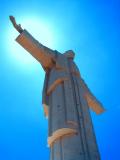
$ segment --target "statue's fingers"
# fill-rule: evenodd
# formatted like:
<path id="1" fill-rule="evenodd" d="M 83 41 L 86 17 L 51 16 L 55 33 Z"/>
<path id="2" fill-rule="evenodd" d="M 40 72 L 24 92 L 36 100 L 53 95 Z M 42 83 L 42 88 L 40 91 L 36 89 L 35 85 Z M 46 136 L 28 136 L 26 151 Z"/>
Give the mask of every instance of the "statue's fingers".
<path id="1" fill-rule="evenodd" d="M 15 20 L 16 19 L 12 16 L 9 16 L 9 17 L 11 21 Z"/>
<path id="2" fill-rule="evenodd" d="M 16 24 L 15 18 L 13 16 L 9 16 L 12 23 L 15 24 Z"/>

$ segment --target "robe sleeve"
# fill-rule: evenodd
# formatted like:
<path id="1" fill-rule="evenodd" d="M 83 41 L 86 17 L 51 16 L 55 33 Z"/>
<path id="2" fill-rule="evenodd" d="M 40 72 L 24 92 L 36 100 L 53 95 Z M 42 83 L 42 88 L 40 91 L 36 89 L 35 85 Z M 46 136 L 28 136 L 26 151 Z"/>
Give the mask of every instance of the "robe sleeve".
<path id="1" fill-rule="evenodd" d="M 52 50 L 46 47 L 40 43 L 35 39 L 32 36 L 28 31 L 24 30 L 16 39 L 17 42 L 31 54 L 35 59 L 39 61 L 44 69 L 49 68 L 51 68 L 53 64 L 53 63 L 55 60 L 55 52 Z"/>
<path id="2" fill-rule="evenodd" d="M 95 112 L 97 113 L 95 114 L 99 114 L 105 111 L 105 110 L 102 105 L 96 98 L 89 89 L 87 85 L 86 84 L 83 79 L 81 79 L 81 83 L 83 88 L 84 88 L 85 93 L 85 97 L 90 108 Z"/>

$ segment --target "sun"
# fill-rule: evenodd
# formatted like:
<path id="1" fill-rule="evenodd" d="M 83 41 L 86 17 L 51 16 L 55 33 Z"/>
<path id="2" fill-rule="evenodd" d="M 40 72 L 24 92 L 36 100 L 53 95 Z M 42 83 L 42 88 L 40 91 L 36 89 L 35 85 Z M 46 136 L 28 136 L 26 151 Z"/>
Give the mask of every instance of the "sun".
<path id="1" fill-rule="evenodd" d="M 39 18 L 32 17 L 28 18 L 28 17 L 21 18 L 23 19 L 16 18 L 17 23 L 20 23 L 23 29 L 25 29 L 38 41 L 44 45 L 50 48 L 53 48 L 54 44 L 53 35 L 53 30 L 51 26 L 46 22 Z M 15 41 L 16 38 L 19 34 L 12 25 L 10 26 L 9 27 L 8 32 L 6 36 L 7 38 L 7 44 L 10 56 L 12 58 L 18 63 L 27 64 L 33 64 L 36 60 L 21 46 Z"/>

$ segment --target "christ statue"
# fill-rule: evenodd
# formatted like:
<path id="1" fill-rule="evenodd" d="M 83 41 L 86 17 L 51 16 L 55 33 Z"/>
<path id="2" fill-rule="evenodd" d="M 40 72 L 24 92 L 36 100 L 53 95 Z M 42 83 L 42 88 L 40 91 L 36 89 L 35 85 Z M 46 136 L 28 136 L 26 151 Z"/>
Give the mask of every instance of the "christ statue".
<path id="1" fill-rule="evenodd" d="M 49 125 L 48 134 L 48 145 L 50 148 L 50 160 L 100 160 L 100 156 L 93 127 L 89 109 L 91 108 L 97 115 L 105 111 L 102 105 L 91 92 L 82 78 L 80 74 L 79 69 L 74 60 L 75 55 L 74 51 L 70 50 L 66 51 L 65 53 L 61 53 L 57 50 L 53 50 L 43 45 L 39 42 L 26 30 L 22 29 L 21 25 L 16 23 L 14 16 L 10 16 L 11 21 L 16 30 L 20 33 L 16 40 L 19 44 L 29 52 L 42 66 L 45 73 L 45 77 L 42 94 L 42 103 L 44 110 L 44 114 L 48 119 L 48 127 Z"/>

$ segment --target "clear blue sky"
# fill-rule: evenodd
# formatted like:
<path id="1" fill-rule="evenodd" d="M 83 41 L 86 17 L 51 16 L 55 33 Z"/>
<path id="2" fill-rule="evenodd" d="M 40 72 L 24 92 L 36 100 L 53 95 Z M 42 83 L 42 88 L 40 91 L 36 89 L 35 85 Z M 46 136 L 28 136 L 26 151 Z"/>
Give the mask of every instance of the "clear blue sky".
<path id="1" fill-rule="evenodd" d="M 120 160 L 120 79 L 120 66 L 119 62 L 120 56 L 120 10 L 119 12 L 120 5 L 118 0 L 97 0 L 99 1 L 91 0 L 44 0 L 43 1 L 37 0 L 19 0 L 21 1 L 13 0 L 0 0 L 0 160 L 49 160 L 49 150 L 47 146 L 47 121 L 44 117 L 41 102 L 42 85 L 44 78 L 44 73 L 39 63 L 35 60 L 14 41 L 15 38 L 18 34 L 12 26 L 8 18 L 9 15 L 14 15 L 19 23 L 34 35 L 41 43 L 59 51 L 62 52 L 69 49 L 73 49 L 76 54 L 75 60 L 80 70 L 82 76 L 96 97 L 102 102 L 106 109 L 105 113 L 99 116 L 91 112 L 97 139 L 102 160 Z"/>

